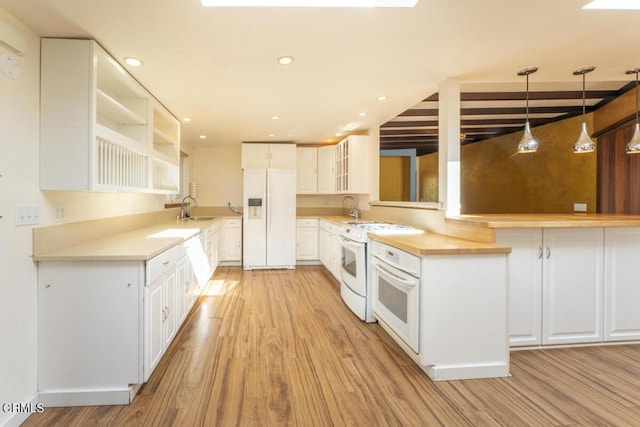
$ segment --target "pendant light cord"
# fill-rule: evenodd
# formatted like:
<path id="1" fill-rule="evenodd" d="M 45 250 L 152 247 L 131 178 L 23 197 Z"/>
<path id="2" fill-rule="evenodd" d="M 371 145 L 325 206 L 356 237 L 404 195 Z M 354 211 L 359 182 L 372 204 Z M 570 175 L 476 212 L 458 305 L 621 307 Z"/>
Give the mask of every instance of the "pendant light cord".
<path id="1" fill-rule="evenodd" d="M 529 74 L 527 74 L 526 77 L 526 120 L 528 123 L 529 115 Z"/>
<path id="2" fill-rule="evenodd" d="M 582 111 L 583 117 L 583 123 L 586 123 L 586 99 L 585 80 L 585 75 L 583 72 L 582 76 L 583 84 L 582 83 L 583 99 L 583 113 Z"/>
<path id="3" fill-rule="evenodd" d="M 636 75 L 636 112 L 635 116 L 636 120 L 636 125 L 638 125 L 639 121 L 639 114 L 638 107 L 639 109 L 638 100 L 638 75 L 639 71 L 637 69 L 635 73 Z"/>

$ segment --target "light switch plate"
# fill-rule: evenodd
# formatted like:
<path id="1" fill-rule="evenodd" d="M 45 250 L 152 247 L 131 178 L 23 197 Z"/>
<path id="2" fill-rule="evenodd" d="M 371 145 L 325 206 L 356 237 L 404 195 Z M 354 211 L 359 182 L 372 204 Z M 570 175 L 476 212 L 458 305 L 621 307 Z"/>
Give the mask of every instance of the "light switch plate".
<path id="1" fill-rule="evenodd" d="M 65 221 L 65 209 L 64 205 L 53 205 L 53 222 L 61 222 Z"/>
<path id="2" fill-rule="evenodd" d="M 40 220 L 39 205 L 16 205 L 15 210 L 15 226 L 34 225 L 39 224 Z"/>
<path id="3" fill-rule="evenodd" d="M 585 203 L 574 203 L 574 212 L 585 213 L 587 212 L 587 204 Z"/>

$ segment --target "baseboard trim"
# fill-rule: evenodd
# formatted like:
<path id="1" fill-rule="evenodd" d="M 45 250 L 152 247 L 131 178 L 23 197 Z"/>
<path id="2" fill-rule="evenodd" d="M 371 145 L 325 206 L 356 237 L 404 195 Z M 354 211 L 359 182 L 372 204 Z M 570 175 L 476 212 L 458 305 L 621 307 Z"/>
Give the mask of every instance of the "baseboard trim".
<path id="1" fill-rule="evenodd" d="M 4 421 L 1 425 L 3 427 L 18 427 L 23 423 L 30 417 L 32 413 L 45 411 L 39 404 L 38 395 L 34 395 L 32 398 L 27 401 L 20 404 L 20 410 L 15 411 L 13 410 L 7 412 L 11 414 L 8 419 Z M 4 413 L 4 407 L 3 410 Z"/>
<path id="2" fill-rule="evenodd" d="M 439 365 L 421 366 L 423 369 L 433 381 L 447 381 L 452 380 L 475 379 L 488 378 L 509 377 L 509 366 L 505 363 L 497 363 L 495 364 L 461 365 Z"/>
<path id="3" fill-rule="evenodd" d="M 47 407 L 93 406 L 104 405 L 126 405 L 131 402 L 141 385 L 133 385 L 122 389 L 94 390 L 56 391 L 39 392 L 39 400 Z"/>

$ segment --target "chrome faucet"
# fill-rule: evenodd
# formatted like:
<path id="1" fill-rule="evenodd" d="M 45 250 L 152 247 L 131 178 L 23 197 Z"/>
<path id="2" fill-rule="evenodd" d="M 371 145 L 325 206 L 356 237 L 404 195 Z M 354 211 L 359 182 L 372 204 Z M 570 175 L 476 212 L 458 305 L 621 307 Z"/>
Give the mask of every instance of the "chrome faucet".
<path id="1" fill-rule="evenodd" d="M 352 200 L 352 204 L 351 209 L 349 215 L 355 218 L 356 222 L 357 220 L 358 222 L 359 212 L 357 208 L 358 206 L 358 202 L 357 198 L 351 195 L 347 195 L 346 194 L 340 203 L 340 207 L 343 207 L 344 203 L 346 199 L 350 199 Z"/>
<path id="2" fill-rule="evenodd" d="M 190 214 L 189 207 L 184 205 L 187 199 L 191 199 L 194 203 L 194 207 L 198 207 L 197 201 L 192 196 L 188 195 L 182 199 L 181 204 L 181 211 L 180 218 L 183 219 L 190 217 Z"/>

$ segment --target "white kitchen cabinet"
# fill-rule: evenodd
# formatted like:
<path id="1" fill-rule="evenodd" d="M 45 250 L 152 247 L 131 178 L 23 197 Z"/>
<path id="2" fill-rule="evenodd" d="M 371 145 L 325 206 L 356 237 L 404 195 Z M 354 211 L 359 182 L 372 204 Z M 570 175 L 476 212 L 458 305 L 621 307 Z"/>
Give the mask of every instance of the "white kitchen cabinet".
<path id="1" fill-rule="evenodd" d="M 603 341 L 603 252 L 604 228 L 548 228 L 544 230 L 543 297 L 543 344 L 589 343 Z"/>
<path id="2" fill-rule="evenodd" d="M 318 194 L 318 149 L 314 147 L 297 147 L 296 150 L 297 159 L 296 168 L 296 180 L 297 194 Z"/>
<path id="3" fill-rule="evenodd" d="M 196 271 L 210 268 L 199 236 L 194 236 L 183 243 L 177 244 L 147 261 L 38 261 L 38 325 L 40 332 L 38 342 L 41 353 L 39 360 L 39 399 L 47 406 L 72 406 L 129 404 L 142 383 L 146 382 L 180 328 L 201 290 L 194 279 Z"/>
<path id="4" fill-rule="evenodd" d="M 319 261 L 319 249 L 318 218 L 300 218 L 296 220 L 296 261 Z"/>
<path id="5" fill-rule="evenodd" d="M 319 194 L 336 194 L 336 147 L 334 146 L 325 146 L 317 149 L 317 162 L 318 166 L 317 181 L 317 189 Z"/>
<path id="6" fill-rule="evenodd" d="M 512 346 L 525 346 L 600 342 L 603 338 L 603 248 L 604 228 L 524 228 L 496 230 L 496 242 L 512 247 L 512 253 L 508 256 L 510 280 L 510 342 Z"/>
<path id="7" fill-rule="evenodd" d="M 287 144 L 251 143 L 242 143 L 242 169 L 259 168 L 288 169 L 296 169 L 296 148 L 295 144 Z"/>
<path id="8" fill-rule="evenodd" d="M 228 218 L 223 220 L 222 239 L 222 256 L 221 261 L 223 261 L 225 265 L 241 265 L 242 255 L 242 218 Z"/>
<path id="9" fill-rule="evenodd" d="M 640 285 L 637 272 L 637 264 L 640 259 L 640 228 L 634 227 L 611 227 L 605 229 L 604 264 L 604 336 L 606 341 L 617 341 L 640 340 Z"/>
<path id="10" fill-rule="evenodd" d="M 351 135 L 346 138 L 336 145 L 336 193 L 369 193 L 370 189 L 370 140 L 368 136 L 356 135 Z"/>
<path id="11" fill-rule="evenodd" d="M 319 258 L 322 264 L 325 266 L 339 283 L 341 280 L 341 260 L 342 252 L 339 238 L 340 230 L 339 226 L 329 221 L 323 220 L 319 220 Z"/>
<path id="12" fill-rule="evenodd" d="M 38 375 L 39 399 L 47 406 L 59 406 L 113 404 L 128 404 L 135 393 L 132 385 L 143 383 L 143 291 L 145 276 L 143 263 L 135 261 L 81 261 L 59 261 L 55 262 L 38 262 Z"/>
<path id="13" fill-rule="evenodd" d="M 44 190 L 138 191 L 169 194 L 178 192 L 179 177 L 180 122 L 132 77 L 93 40 L 43 38 L 41 47 L 40 128 L 40 187 Z"/>
<path id="14" fill-rule="evenodd" d="M 542 229 L 536 228 L 522 228 L 520 229 L 496 229 L 496 241 L 500 244 L 509 246 L 513 249 L 508 258 L 510 280 L 509 291 L 510 346 L 527 346 L 540 345 L 542 341 L 542 260 L 543 253 Z"/>

